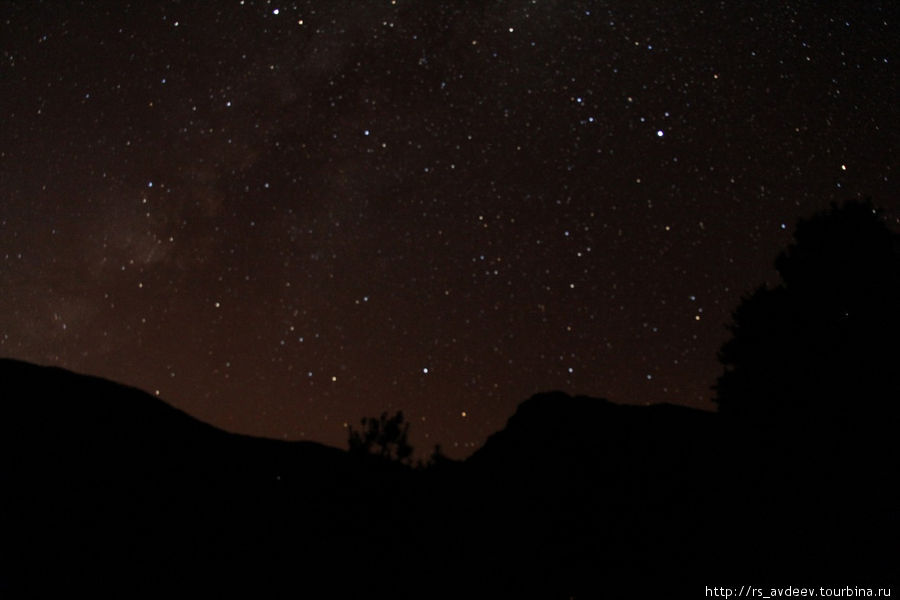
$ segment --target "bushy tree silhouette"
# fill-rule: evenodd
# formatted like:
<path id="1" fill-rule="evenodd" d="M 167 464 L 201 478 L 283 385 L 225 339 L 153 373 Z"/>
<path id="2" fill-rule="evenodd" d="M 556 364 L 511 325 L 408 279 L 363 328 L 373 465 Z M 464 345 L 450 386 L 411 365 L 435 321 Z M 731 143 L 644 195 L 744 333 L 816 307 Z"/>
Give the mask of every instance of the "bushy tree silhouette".
<path id="1" fill-rule="evenodd" d="M 852 201 L 798 222 L 792 243 L 774 262 L 783 282 L 773 288 L 761 287 L 744 299 L 733 314 L 732 337 L 720 348 L 719 359 L 725 368 L 715 387 L 719 412 L 750 422 L 767 423 L 825 422 L 833 425 L 845 421 L 895 421 L 900 393 L 900 352 L 900 235 L 891 231 L 870 201 Z"/>
<path id="2" fill-rule="evenodd" d="M 404 416 L 401 410 L 393 416 L 388 416 L 388 412 L 383 412 L 379 418 L 361 418 L 362 431 L 357 431 L 349 426 L 348 443 L 350 452 L 356 454 L 370 454 L 409 465 L 414 448 L 408 442 L 408 436 L 409 424 L 404 422 Z"/>

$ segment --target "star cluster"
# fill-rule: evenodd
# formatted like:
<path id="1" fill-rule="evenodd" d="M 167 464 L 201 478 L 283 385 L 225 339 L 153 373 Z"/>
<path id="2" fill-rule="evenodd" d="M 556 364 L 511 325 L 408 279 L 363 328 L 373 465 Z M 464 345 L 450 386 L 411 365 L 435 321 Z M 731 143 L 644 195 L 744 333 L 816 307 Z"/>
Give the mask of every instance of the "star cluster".
<path id="1" fill-rule="evenodd" d="M 3 3 L 0 111 L 0 354 L 106 376 L 150 391 L 206 421 L 239 432 L 344 445 L 347 424 L 386 410 L 405 410 L 417 449 L 440 443 L 453 457 L 469 454 L 533 392 L 556 388 L 628 403 L 672 402 L 709 409 L 726 322 L 742 295 L 774 276 L 771 259 L 788 242 L 795 220 L 843 199 L 870 195 L 897 223 L 897 6 L 889 1 L 828 6 L 817 2 L 718 3 L 487 1 L 272 2 L 243 0 L 185 3 Z"/>

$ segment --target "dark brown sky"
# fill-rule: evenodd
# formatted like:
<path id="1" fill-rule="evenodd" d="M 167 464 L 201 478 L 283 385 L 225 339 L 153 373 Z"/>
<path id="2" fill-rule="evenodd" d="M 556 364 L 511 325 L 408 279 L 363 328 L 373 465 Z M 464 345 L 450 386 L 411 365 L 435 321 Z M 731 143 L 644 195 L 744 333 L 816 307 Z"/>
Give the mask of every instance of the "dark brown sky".
<path id="1" fill-rule="evenodd" d="M 720 370 L 715 357 L 740 296 L 774 275 L 772 259 L 788 243 L 795 220 L 844 199 L 870 195 L 896 225 L 898 214 L 898 5 L 894 2 L 645 2 L 443 2 L 228 2 L 2 2 L 0 89 L 0 354 L 96 374 L 144 388 L 209 422 L 233 431 L 344 445 L 347 421 L 403 408 L 420 450 L 440 442 L 453 457 L 468 454 L 503 424 L 519 402 L 539 390 L 558 389 L 629 403 L 673 402 L 712 409 L 710 388 Z"/>

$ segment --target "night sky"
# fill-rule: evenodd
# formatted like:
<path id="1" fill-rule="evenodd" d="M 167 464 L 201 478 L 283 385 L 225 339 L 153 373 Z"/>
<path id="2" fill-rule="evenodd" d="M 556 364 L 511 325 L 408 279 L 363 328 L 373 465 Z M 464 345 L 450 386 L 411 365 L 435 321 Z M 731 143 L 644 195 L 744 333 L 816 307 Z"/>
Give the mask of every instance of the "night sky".
<path id="1" fill-rule="evenodd" d="M 898 2 L 503 1 L 364 1 L 228 2 L 0 2 L 0 193 L 0 355 L 95 374 L 140 387 L 217 426 L 242 433 L 346 445 L 346 423 L 401 408 L 411 422 L 412 444 L 424 455 L 438 442 L 453 457 L 469 455 L 533 393 L 554 388 L 634 404 L 669 402 L 709 409 L 731 312 L 746 292 L 776 277 L 772 259 L 789 242 L 795 222 L 835 202 L 870 195 L 895 228 L 898 221 L 898 43 Z"/>

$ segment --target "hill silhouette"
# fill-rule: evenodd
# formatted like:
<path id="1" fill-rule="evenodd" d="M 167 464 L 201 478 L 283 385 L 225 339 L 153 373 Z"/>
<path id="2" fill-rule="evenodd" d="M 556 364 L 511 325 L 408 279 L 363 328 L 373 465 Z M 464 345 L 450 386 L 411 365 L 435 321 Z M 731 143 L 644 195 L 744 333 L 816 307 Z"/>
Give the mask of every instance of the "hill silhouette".
<path id="1" fill-rule="evenodd" d="M 555 392 L 533 396 L 469 460 L 418 471 L 393 462 L 308 443 L 273 441 L 231 434 L 210 427 L 140 391 L 103 380 L 10 360 L 0 360 L 3 401 L 3 566 L 0 582 L 5 597 L 85 589 L 135 596 L 191 588 L 210 593 L 233 591 L 299 593 L 321 590 L 331 597 L 593 597 L 628 593 L 639 596 L 676 591 L 701 594 L 705 585 L 724 585 L 752 577 L 761 586 L 802 578 L 812 585 L 886 585 L 894 572 L 897 507 L 866 481 L 833 481 L 827 472 L 746 443 L 751 432 L 732 427 L 721 415 L 674 406 L 628 406 Z"/>
<path id="2" fill-rule="evenodd" d="M 363 460 L 336 449 L 309 442 L 283 442 L 232 434 L 216 429 L 139 390 L 96 378 L 10 360 L 0 360 L 4 499 L 4 558 L 0 589 L 114 589 L 131 594 L 192 583 L 209 590 L 244 585 L 256 588 L 287 583 L 299 564 L 322 578 L 335 571 L 355 553 L 368 546 L 370 514 L 394 510 L 393 493 L 404 470 L 387 461 Z M 380 565 L 359 559 L 362 572 Z"/>

